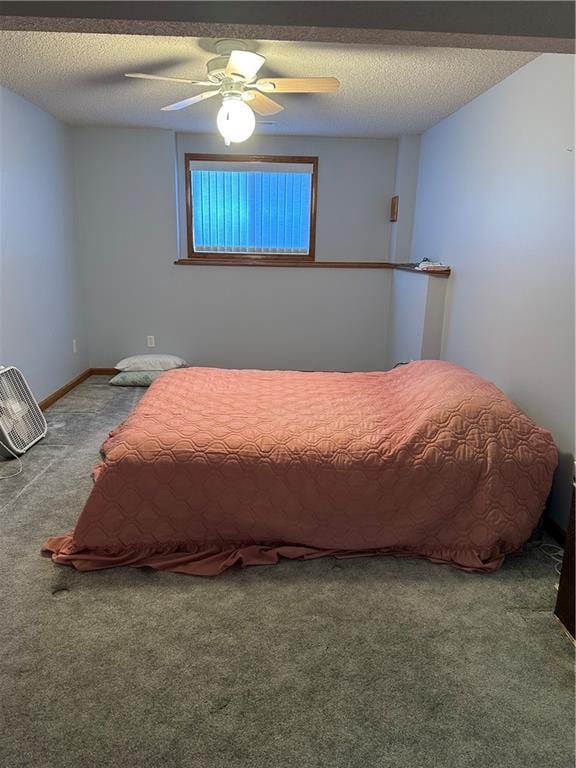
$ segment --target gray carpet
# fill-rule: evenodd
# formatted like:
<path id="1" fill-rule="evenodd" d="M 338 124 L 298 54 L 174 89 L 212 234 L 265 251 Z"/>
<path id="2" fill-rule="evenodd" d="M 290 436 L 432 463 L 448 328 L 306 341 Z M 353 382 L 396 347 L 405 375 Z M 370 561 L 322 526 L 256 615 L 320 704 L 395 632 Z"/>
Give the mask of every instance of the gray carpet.
<path id="1" fill-rule="evenodd" d="M 551 562 L 537 549 L 509 562 L 495 575 L 471 575 L 416 559 L 374 558 L 340 561 L 328 559 L 233 571 L 211 580 L 130 568 L 81 574 L 38 555 L 43 539 L 71 528 L 91 487 L 90 471 L 106 433 L 127 414 L 143 391 L 109 387 L 104 377 L 93 377 L 48 410 L 49 436 L 24 457 L 25 469 L 20 477 L 0 482 L 0 629 L 1 765 L 5 768 L 155 768 L 516 768 L 570 768 L 573 764 L 573 705 L 572 646 L 552 616 L 556 579 Z M 14 464 L 0 463 L 0 475 Z"/>

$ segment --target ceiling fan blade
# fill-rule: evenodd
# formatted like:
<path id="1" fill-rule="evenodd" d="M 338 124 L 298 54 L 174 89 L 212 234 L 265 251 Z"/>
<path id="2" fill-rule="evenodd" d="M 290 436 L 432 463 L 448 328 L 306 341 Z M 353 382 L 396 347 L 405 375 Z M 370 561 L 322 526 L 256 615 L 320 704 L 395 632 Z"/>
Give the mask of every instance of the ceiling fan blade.
<path id="1" fill-rule="evenodd" d="M 225 75 L 234 78 L 234 77 L 246 80 L 252 80 L 263 65 L 265 61 L 265 57 L 250 51 L 238 50 L 233 50 L 230 54 L 229 60 L 225 70 Z"/>
<path id="2" fill-rule="evenodd" d="M 210 98 L 219 94 L 219 90 L 215 90 L 213 91 L 206 91 L 194 96 L 177 102 L 163 107 L 160 109 L 163 111 L 173 111 L 182 109 L 204 100 Z"/>
<path id="3" fill-rule="evenodd" d="M 255 85 L 260 91 L 268 93 L 329 93 L 337 91 L 340 86 L 340 82 L 335 77 L 310 77 L 308 78 L 263 78 L 258 80 Z"/>
<path id="4" fill-rule="evenodd" d="M 276 114 L 284 110 L 284 107 L 280 104 L 267 96 L 257 91 L 252 91 L 245 94 L 245 99 L 249 105 L 257 114 L 265 116 Z"/>
<path id="5" fill-rule="evenodd" d="M 153 80 L 181 83 L 204 85 L 212 85 L 212 83 L 208 81 L 203 81 L 163 76 L 154 75 L 142 73 L 126 73 L 125 77 L 138 79 Z"/>

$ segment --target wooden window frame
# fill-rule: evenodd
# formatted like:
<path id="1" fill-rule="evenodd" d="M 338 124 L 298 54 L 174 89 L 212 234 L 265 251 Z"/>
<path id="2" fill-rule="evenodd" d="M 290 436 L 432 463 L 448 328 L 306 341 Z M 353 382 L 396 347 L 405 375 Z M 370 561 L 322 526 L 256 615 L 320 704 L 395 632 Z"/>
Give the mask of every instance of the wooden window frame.
<path id="1" fill-rule="evenodd" d="M 212 263 L 233 264 L 238 262 L 267 265 L 274 264 L 286 266 L 315 262 L 318 167 L 318 156 L 277 156 L 236 154 L 232 155 L 224 154 L 207 154 L 185 153 L 185 162 L 186 223 L 187 229 L 187 263 Z M 242 162 L 290 164 L 301 164 L 312 165 L 312 175 L 310 217 L 310 238 L 308 254 L 256 254 L 195 251 L 193 239 L 193 216 L 191 174 L 190 163 L 195 161 L 212 162 Z"/>

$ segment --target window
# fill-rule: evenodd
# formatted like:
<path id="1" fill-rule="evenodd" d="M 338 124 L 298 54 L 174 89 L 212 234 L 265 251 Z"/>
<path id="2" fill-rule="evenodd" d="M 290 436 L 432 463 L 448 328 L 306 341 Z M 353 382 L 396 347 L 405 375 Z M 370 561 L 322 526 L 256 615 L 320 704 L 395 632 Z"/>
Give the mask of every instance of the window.
<path id="1" fill-rule="evenodd" d="M 237 156 L 221 155 L 210 156 L 186 154 L 186 171 L 188 258 L 198 261 L 204 258 L 229 260 L 281 261 L 314 261 L 316 194 L 318 159 L 314 157 Z"/>

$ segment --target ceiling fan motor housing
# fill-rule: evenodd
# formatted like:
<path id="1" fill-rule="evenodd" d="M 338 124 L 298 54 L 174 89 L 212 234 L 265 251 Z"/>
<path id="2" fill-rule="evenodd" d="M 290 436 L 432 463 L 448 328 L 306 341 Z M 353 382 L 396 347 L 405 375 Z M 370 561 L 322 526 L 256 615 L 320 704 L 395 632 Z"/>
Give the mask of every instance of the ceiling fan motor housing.
<path id="1" fill-rule="evenodd" d="M 228 56 L 219 56 L 212 59 L 207 62 L 207 76 L 210 81 L 216 84 L 222 83 L 226 78 L 225 70 L 228 63 Z"/>
<path id="2" fill-rule="evenodd" d="M 231 52 L 237 50 L 244 51 L 249 50 L 248 44 L 244 40 L 226 38 L 215 41 L 214 48 L 219 55 L 207 62 L 207 68 L 208 78 L 211 82 L 218 83 L 222 83 L 226 78 L 231 79 L 237 79 L 225 74 L 225 70 L 228 64 Z"/>

